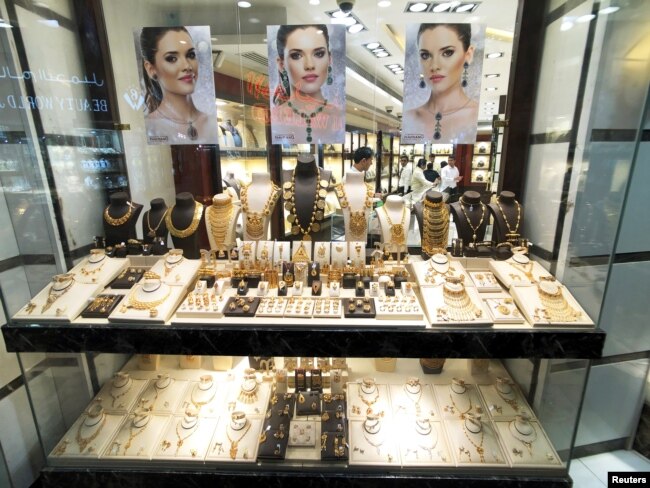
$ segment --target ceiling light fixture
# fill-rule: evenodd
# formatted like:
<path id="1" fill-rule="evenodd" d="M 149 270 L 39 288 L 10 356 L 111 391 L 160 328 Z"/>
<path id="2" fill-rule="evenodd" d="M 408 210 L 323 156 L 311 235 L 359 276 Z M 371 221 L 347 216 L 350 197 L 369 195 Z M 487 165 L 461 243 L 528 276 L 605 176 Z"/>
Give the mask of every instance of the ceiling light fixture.
<path id="1" fill-rule="evenodd" d="M 370 50 L 377 48 L 381 45 L 380 44 L 379 42 L 373 42 L 366 44 L 365 47 Z"/>
<path id="2" fill-rule="evenodd" d="M 610 7 L 606 7 L 598 11 L 600 12 L 597 13 L 605 15 L 617 12 L 619 9 L 620 11 L 620 7 L 616 6 L 608 6 Z"/>
<path id="3" fill-rule="evenodd" d="M 472 3 L 469 3 L 458 6 L 455 10 L 456 13 L 463 13 L 472 11 L 477 5 L 477 4 Z"/>
<path id="4" fill-rule="evenodd" d="M 312 5 L 318 5 L 320 4 L 320 0 L 309 0 L 309 3 Z"/>
<path id="5" fill-rule="evenodd" d="M 574 23 L 572 21 L 568 20 L 564 20 L 561 25 L 560 28 L 560 30 L 564 32 L 570 30 L 574 25 Z"/>
<path id="6" fill-rule="evenodd" d="M 491 52 L 493 53 L 488 53 L 486 56 L 486 58 L 492 59 L 496 58 L 503 57 L 504 53 L 502 52 Z"/>
<path id="7" fill-rule="evenodd" d="M 435 5 L 432 10 L 432 11 L 436 13 L 440 13 L 449 10 L 452 5 L 451 2 L 446 2 Z"/>
<path id="8" fill-rule="evenodd" d="M 378 7 L 383 8 L 389 7 L 391 4 L 391 2 L 387 0 L 382 0 L 378 2 Z"/>
<path id="9" fill-rule="evenodd" d="M 486 74 L 485 77 L 489 79 L 490 78 L 496 78 L 500 76 L 500 74 L 493 73 L 491 74 Z"/>
<path id="10" fill-rule="evenodd" d="M 365 28 L 362 24 L 358 23 L 356 23 L 348 27 L 348 29 L 347 29 L 349 33 L 354 34 L 363 31 Z"/>
<path id="11" fill-rule="evenodd" d="M 237 5 L 242 8 L 249 8 L 253 5 L 250 2 L 242 0 L 238 1 Z"/>
<path id="12" fill-rule="evenodd" d="M 487 86 L 486 91 L 495 91 L 499 88 L 495 87 L 488 87 Z"/>
<path id="13" fill-rule="evenodd" d="M 337 10 L 330 13 L 329 11 L 328 13 L 331 17 L 338 18 L 343 18 L 348 16 L 348 14 L 340 10 Z"/>
<path id="14" fill-rule="evenodd" d="M 408 6 L 407 7 L 407 11 L 414 12 L 422 12 L 426 10 L 429 6 L 429 4 L 421 2 L 416 2 L 418 3 L 413 3 Z"/>
<path id="15" fill-rule="evenodd" d="M 376 57 L 381 58 L 389 56 L 389 53 L 384 51 L 376 54 Z"/>
<path id="16" fill-rule="evenodd" d="M 576 21 L 578 23 L 586 23 L 594 19 L 597 16 L 594 14 L 587 14 L 577 18 Z"/>

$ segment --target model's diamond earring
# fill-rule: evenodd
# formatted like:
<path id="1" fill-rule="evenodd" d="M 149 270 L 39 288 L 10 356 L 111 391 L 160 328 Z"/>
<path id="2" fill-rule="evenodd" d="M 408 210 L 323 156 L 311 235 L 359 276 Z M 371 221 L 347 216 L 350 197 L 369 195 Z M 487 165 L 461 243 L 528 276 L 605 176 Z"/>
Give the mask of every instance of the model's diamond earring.
<path id="1" fill-rule="evenodd" d="M 424 76 L 425 75 L 421 74 L 420 75 L 419 87 L 423 89 L 426 85 L 424 80 Z"/>
<path id="2" fill-rule="evenodd" d="M 332 71 L 332 67 L 330 66 L 328 66 L 328 71 L 327 82 L 326 80 L 327 85 L 331 85 L 333 84 Z"/>
<path id="3" fill-rule="evenodd" d="M 463 69 L 461 85 L 463 87 L 467 87 L 468 83 L 468 69 L 469 65 L 466 61 L 463 66 L 464 69 Z"/>

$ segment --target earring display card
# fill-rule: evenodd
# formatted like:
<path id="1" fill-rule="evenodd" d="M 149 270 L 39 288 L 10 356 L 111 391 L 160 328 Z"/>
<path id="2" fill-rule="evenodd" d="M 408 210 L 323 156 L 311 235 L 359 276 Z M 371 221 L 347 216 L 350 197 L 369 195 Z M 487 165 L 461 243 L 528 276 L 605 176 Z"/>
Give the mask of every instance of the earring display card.
<path id="1" fill-rule="evenodd" d="M 139 267 L 129 267 L 122 270 L 119 274 L 108 286 L 113 289 L 131 289 L 134 285 L 140 281 L 143 276 L 146 269 Z"/>
<path id="2" fill-rule="evenodd" d="M 497 296 L 499 297 L 483 298 L 483 300 L 485 307 L 489 312 L 493 321 L 495 324 L 499 323 L 520 324 L 525 322 L 524 316 L 519 310 L 513 299 L 508 296 Z"/>
<path id="3" fill-rule="evenodd" d="M 206 461 L 220 461 L 246 463 L 252 463 L 256 460 L 262 426 L 262 419 L 258 419 L 247 417 L 245 425 L 235 430 L 226 416 L 220 418 L 219 424 L 215 431 L 206 457 Z M 270 440 L 275 440 L 272 436 Z"/>
<path id="4" fill-rule="evenodd" d="M 314 304 L 314 299 L 310 298 L 294 297 L 290 297 L 287 301 L 287 303 L 284 314 L 285 317 L 311 317 L 312 315 L 315 303 Z"/>
<path id="5" fill-rule="evenodd" d="M 376 301 L 375 305 L 377 310 L 376 319 L 381 320 L 421 320 L 424 318 L 422 309 L 416 296 L 407 297 L 400 295 L 392 297 L 383 296 L 375 299 Z"/>
<path id="6" fill-rule="evenodd" d="M 188 381 L 170 378 L 169 382 L 166 386 L 162 387 L 157 386 L 160 380 L 151 380 L 138 398 L 136 405 L 153 412 L 172 413 L 177 410 L 179 403 L 182 399 L 189 383 Z"/>
<path id="7" fill-rule="evenodd" d="M 187 423 L 182 416 L 171 417 L 166 430 L 158 443 L 158 447 L 152 459 L 177 459 L 184 460 L 203 461 L 210 445 L 210 440 L 219 420 L 218 418 L 198 418 L 193 422 Z"/>
<path id="8" fill-rule="evenodd" d="M 480 430 L 476 433 L 472 430 L 478 427 L 471 423 L 469 428 L 465 425 L 470 421 L 466 420 L 446 420 L 445 425 L 452 448 L 452 452 L 456 458 L 457 465 L 479 465 L 482 467 L 488 467 L 492 465 L 503 465 L 507 464 L 507 459 L 502 449 L 497 435 L 490 422 L 480 422 Z"/>
<path id="9" fill-rule="evenodd" d="M 201 382 L 191 382 L 186 390 L 183 398 L 176 410 L 176 414 L 184 414 L 187 409 L 192 407 L 198 409 L 200 417 L 216 417 L 224 410 L 224 400 L 227 396 L 228 390 L 231 385 L 229 382 L 219 382 L 213 379 L 212 382 L 203 383 Z"/>
<path id="10" fill-rule="evenodd" d="M 128 412 L 133 408 L 143 389 L 147 384 L 149 380 L 141 379 L 136 379 L 129 377 L 127 381 L 123 386 L 115 387 L 113 380 L 107 381 L 95 398 L 107 412 Z"/>
<path id="11" fill-rule="evenodd" d="M 320 394 L 317 392 L 301 392 L 297 394 L 296 412 L 296 416 L 321 415 L 321 403 Z"/>
<path id="12" fill-rule="evenodd" d="M 494 419 L 505 417 L 511 418 L 515 415 L 525 415 L 531 418 L 536 418 L 532 409 L 531 409 L 522 393 L 516 385 L 511 383 L 500 385 L 495 384 L 489 385 L 477 385 L 483 397 L 484 403 L 487 407 L 490 416 Z"/>
<path id="13" fill-rule="evenodd" d="M 517 427 L 515 419 L 508 421 L 495 421 L 496 429 L 504 445 L 505 450 L 508 457 L 513 466 L 523 467 L 527 466 L 536 467 L 544 467 L 555 468 L 563 463 L 538 422 L 534 421 L 526 422 L 526 430 Z"/>
<path id="14" fill-rule="evenodd" d="M 503 291 L 498 281 L 493 273 L 489 271 L 469 271 L 469 274 L 474 284 L 479 292 L 498 292 Z"/>
<path id="15" fill-rule="evenodd" d="M 376 314 L 375 303 L 373 298 L 365 297 L 367 298 L 346 298 L 342 300 L 344 313 L 345 318 L 375 318 Z"/>
<path id="16" fill-rule="evenodd" d="M 362 388 L 361 384 L 357 382 L 349 382 L 347 385 L 347 415 L 349 419 L 357 419 L 361 418 L 365 419 L 367 415 L 375 415 L 384 418 L 390 416 L 391 408 L 391 403 L 388 385 L 376 384 L 374 390 L 366 393 Z"/>
<path id="17" fill-rule="evenodd" d="M 474 385 L 469 384 L 465 384 L 463 393 L 458 393 L 452 389 L 450 385 L 434 385 L 434 392 L 437 399 L 442 416 L 446 419 L 462 418 L 467 414 L 471 414 L 480 416 L 486 412 L 479 393 Z"/>
<path id="18" fill-rule="evenodd" d="M 365 429 L 363 420 L 350 420 L 349 425 L 350 447 L 350 465 L 394 465 L 399 466 L 401 463 L 399 452 L 396 442 L 398 438 L 393 431 L 392 427 L 389 422 L 381 421 L 379 429 L 376 433 L 370 433 Z"/>
<path id="19" fill-rule="evenodd" d="M 313 317 L 318 318 L 341 318 L 341 313 L 342 309 L 341 304 L 341 300 L 336 298 L 324 298 L 322 299 L 316 299 L 314 304 Z"/>
<path id="20" fill-rule="evenodd" d="M 119 303 L 123 297 L 123 295 L 103 294 L 95 297 L 91 303 L 85 308 L 81 314 L 82 318 L 107 318 L 114 309 Z"/>
<path id="21" fill-rule="evenodd" d="M 284 297 L 267 297 L 261 299 L 260 304 L 256 312 L 256 316 L 261 317 L 283 317 L 287 305 L 288 299 Z"/>
<path id="22" fill-rule="evenodd" d="M 97 458 L 104 450 L 123 420 L 122 414 L 113 414 L 103 413 L 101 417 L 96 421 L 83 415 L 76 421 L 55 447 L 50 454 L 49 459 L 56 464 L 56 459 L 73 458 Z"/>
<path id="23" fill-rule="evenodd" d="M 405 466 L 415 466 L 419 465 L 434 466 L 453 466 L 453 457 L 451 454 L 445 432 L 441 422 L 419 423 L 412 419 L 407 420 L 405 417 L 403 421 L 398 423 L 400 435 L 399 435 L 401 463 Z"/>
<path id="24" fill-rule="evenodd" d="M 230 297 L 224 309 L 224 315 L 227 317 L 254 317 L 261 300 L 259 297 Z"/>
<path id="25" fill-rule="evenodd" d="M 289 434 L 289 441 L 288 445 L 291 447 L 316 447 L 316 421 L 298 420 L 292 420 L 290 425 Z"/>
<path id="26" fill-rule="evenodd" d="M 413 418 L 427 417 L 431 420 L 439 420 L 441 419 L 431 386 L 427 384 L 419 384 L 413 387 L 405 383 L 400 385 L 389 385 L 390 395 L 393 413 L 396 417 Z"/>
<path id="27" fill-rule="evenodd" d="M 320 438 L 321 446 L 321 460 L 328 461 L 347 461 L 349 458 L 349 444 L 347 439 L 346 432 L 327 432 L 323 431 Z"/>
<path id="28" fill-rule="evenodd" d="M 125 459 L 150 459 L 156 446 L 157 441 L 168 422 L 170 416 L 158 414 L 148 414 L 146 422 L 143 426 L 138 427 L 138 424 L 134 423 L 135 414 L 130 414 L 125 419 L 115 436 L 108 444 L 103 454 L 104 458 Z"/>

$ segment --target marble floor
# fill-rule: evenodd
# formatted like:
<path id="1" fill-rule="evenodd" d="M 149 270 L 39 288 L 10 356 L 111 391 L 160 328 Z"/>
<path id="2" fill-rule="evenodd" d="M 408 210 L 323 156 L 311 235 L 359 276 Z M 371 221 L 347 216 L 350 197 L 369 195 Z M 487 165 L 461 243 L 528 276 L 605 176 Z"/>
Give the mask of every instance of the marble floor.
<path id="1" fill-rule="evenodd" d="M 573 460 L 569 472 L 574 482 L 574 488 L 594 488 L 607 487 L 607 473 L 613 471 L 628 471 L 633 472 L 646 471 L 650 471 L 650 460 L 649 460 L 635 451 L 629 450 L 618 450 L 607 453 L 599 454 Z"/>

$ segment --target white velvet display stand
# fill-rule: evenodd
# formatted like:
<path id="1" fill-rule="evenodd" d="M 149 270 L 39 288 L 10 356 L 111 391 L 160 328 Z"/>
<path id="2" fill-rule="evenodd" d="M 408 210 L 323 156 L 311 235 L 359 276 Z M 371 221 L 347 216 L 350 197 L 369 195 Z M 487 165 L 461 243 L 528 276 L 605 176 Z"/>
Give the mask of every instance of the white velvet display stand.
<path id="1" fill-rule="evenodd" d="M 431 385 L 420 383 L 419 378 L 412 378 L 403 384 L 397 385 L 389 385 L 392 408 L 394 417 L 414 418 L 427 417 L 431 420 L 442 420 L 435 401 Z"/>
<path id="2" fill-rule="evenodd" d="M 242 411 L 249 417 L 261 416 L 266 413 L 266 409 L 271 391 L 271 386 L 270 382 L 265 382 L 258 379 L 250 378 L 246 379 L 240 377 L 233 379 L 228 388 L 229 393 L 226 402 L 228 407 L 228 411 Z M 239 393 L 254 388 L 256 394 L 252 403 L 247 403 L 243 401 L 245 397 Z"/>
<path id="3" fill-rule="evenodd" d="M 466 422 L 470 423 L 469 419 L 447 420 L 445 425 L 452 447 L 452 452 L 455 457 L 458 466 L 465 466 L 469 465 L 485 467 L 496 466 L 502 466 L 508 464 L 507 458 L 504 453 L 492 423 L 483 419 L 478 420 L 478 415 L 476 421 L 480 423 L 480 431 L 477 433 L 470 432 L 465 425 Z M 478 451 L 477 446 L 483 449 L 483 458 L 482 461 Z"/>
<path id="4" fill-rule="evenodd" d="M 103 458 L 139 460 L 140 459 L 150 459 L 157 445 L 157 441 L 169 420 L 169 416 L 152 413 L 141 409 L 127 416 L 114 437 L 108 444 L 103 453 Z"/>
<path id="5" fill-rule="evenodd" d="M 138 405 L 150 411 L 171 414 L 176 410 L 188 386 L 188 381 L 184 380 L 178 380 L 170 377 L 169 373 L 160 373 L 156 379 L 150 380 L 137 401 Z"/>
<path id="6" fill-rule="evenodd" d="M 155 453 L 152 459 L 175 459 L 199 461 L 203 461 L 207 453 L 212 435 L 218 423 L 218 419 L 214 418 L 198 417 L 192 412 L 182 416 L 172 416 L 168 424 L 167 428 L 158 445 Z M 182 445 L 178 445 L 182 439 Z"/>
<path id="7" fill-rule="evenodd" d="M 589 317 L 577 301 L 566 288 L 555 280 L 554 282 L 543 282 L 538 286 L 547 287 L 553 291 L 559 289 L 567 303 L 571 308 L 579 314 L 575 321 L 564 321 L 549 319 L 543 312 L 544 306 L 541 301 L 537 286 L 515 286 L 511 287 L 510 292 L 515 301 L 526 318 L 534 327 L 543 326 L 594 327 L 594 323 Z"/>
<path id="8" fill-rule="evenodd" d="M 262 225 L 264 230 L 261 239 L 265 239 L 268 235 L 269 231 L 270 218 L 262 213 L 268 201 L 272 199 L 272 195 L 274 191 L 274 186 L 270 178 L 270 173 L 251 173 L 251 182 L 247 187 L 248 208 L 249 212 L 253 212 L 260 215 L 263 220 Z M 244 240 L 260 240 L 260 236 L 252 236 L 248 233 L 247 226 L 247 217 L 246 213 L 242 212 L 243 232 Z M 272 214 L 275 205 L 269 207 L 270 214 Z"/>
<path id="9" fill-rule="evenodd" d="M 157 279 L 149 279 L 145 278 L 142 282 L 134 286 L 121 302 L 108 317 L 109 322 L 139 321 L 159 323 L 163 323 L 167 322 L 178 306 L 185 292 L 184 286 L 176 286 L 167 284 Z M 134 308 L 137 302 L 146 303 L 156 303 L 161 300 L 165 300 L 157 305 L 148 309 L 142 309 Z"/>
<path id="10" fill-rule="evenodd" d="M 489 385 L 478 385 L 484 401 L 490 415 L 493 419 L 497 419 L 505 417 L 510 418 L 515 415 L 522 414 L 528 417 L 535 418 L 532 411 L 518 387 L 509 378 L 497 377 L 496 383 Z"/>
<path id="11" fill-rule="evenodd" d="M 490 269 L 507 289 L 514 285 L 530 285 L 535 282 L 539 281 L 540 277 L 550 277 L 550 273 L 546 270 L 538 263 L 529 259 L 525 254 L 515 254 L 506 261 L 490 261 L 489 265 Z"/>
<path id="12" fill-rule="evenodd" d="M 201 263 L 199 259 L 193 260 L 185 258 L 182 254 L 182 250 L 178 249 L 174 249 L 164 256 L 152 266 L 151 271 L 159 275 L 165 284 L 174 286 L 187 287 L 193 280 L 197 273 Z"/>
<path id="13" fill-rule="evenodd" d="M 480 316 L 476 316 L 471 320 L 453 320 L 450 318 L 445 320 L 444 316 L 438 316 L 438 309 L 448 308 L 444 301 L 443 290 L 443 286 L 456 286 L 453 284 L 443 284 L 442 286 L 421 288 L 421 292 L 425 309 L 430 322 L 432 326 L 448 325 L 468 325 L 482 327 L 487 327 L 492 326 L 492 320 L 490 315 L 485 307 L 485 305 L 475 287 L 466 287 L 465 290 L 471 302 L 476 308 L 480 312 Z"/>
<path id="14" fill-rule="evenodd" d="M 205 461 L 233 462 L 244 463 L 253 463 L 256 461 L 260 435 L 263 424 L 262 418 L 254 418 L 246 414 L 243 425 L 233 421 L 231 416 L 224 414 L 219 419 L 219 423 L 215 431 Z"/>
<path id="15" fill-rule="evenodd" d="M 502 292 L 500 293 L 487 293 L 481 295 L 482 300 L 492 319 L 495 324 L 522 324 L 526 322 L 523 315 L 517 306 L 513 298 L 506 292 Z"/>
<path id="16" fill-rule="evenodd" d="M 113 378 L 105 383 L 95 398 L 96 402 L 107 412 L 128 412 L 136 405 L 136 401 L 140 396 L 144 387 L 147 385 L 148 381 L 143 379 L 138 379 L 132 378 L 127 372 L 117 372 Z"/>
<path id="17" fill-rule="evenodd" d="M 368 414 L 384 416 L 390 416 L 391 408 L 390 393 L 387 385 L 373 383 L 375 388 L 369 393 L 364 392 L 368 380 L 374 382 L 371 378 L 365 378 L 356 382 L 351 382 L 347 383 L 347 410 L 348 418 L 353 419 L 365 419 Z"/>
<path id="18" fill-rule="evenodd" d="M 413 417 L 408 418 L 404 417 L 395 422 L 399 433 L 399 445 L 401 461 L 403 466 L 416 466 L 420 465 L 433 466 L 453 466 L 453 457 L 450 452 L 449 445 L 441 422 L 432 422 L 428 418 L 420 419 Z"/>
<path id="19" fill-rule="evenodd" d="M 69 273 L 74 274 L 76 283 L 92 284 L 96 284 L 101 287 L 105 287 L 110 282 L 128 265 L 129 260 L 125 258 L 113 258 L 107 257 L 103 249 L 92 249 L 89 256 L 70 270 Z"/>
<path id="20" fill-rule="evenodd" d="M 197 410 L 200 417 L 217 417 L 221 413 L 224 406 L 224 400 L 228 392 L 230 382 L 226 382 L 220 381 L 212 375 L 206 374 L 201 376 L 200 381 L 190 383 L 181 402 L 176 411 L 177 414 L 182 414 L 189 408 L 193 408 Z"/>
<path id="21" fill-rule="evenodd" d="M 421 288 L 438 286 L 445 282 L 446 277 L 462 277 L 465 287 L 473 287 L 474 283 L 471 279 L 468 273 L 460 262 L 451 258 L 450 256 L 442 254 L 435 254 L 425 261 L 413 262 L 411 265 L 414 272 L 416 281 Z"/>
<path id="22" fill-rule="evenodd" d="M 442 416 L 446 419 L 459 419 L 463 414 L 486 415 L 486 411 L 479 393 L 474 385 L 466 383 L 461 379 L 453 378 L 451 384 L 445 385 L 434 385 L 434 390 L 440 409 Z"/>
<path id="23" fill-rule="evenodd" d="M 385 204 L 381 207 L 377 209 L 376 214 L 379 221 L 381 233 L 381 238 L 382 242 L 390 252 L 406 252 L 410 218 L 410 211 L 406 206 L 403 198 L 396 195 L 389 195 L 386 199 Z M 404 241 L 402 245 L 397 245 L 391 244 L 391 226 L 387 218 L 389 218 L 393 225 L 403 224 L 403 233 Z"/>
<path id="24" fill-rule="evenodd" d="M 358 235 L 354 235 L 350 230 L 350 216 L 351 212 L 363 212 L 366 225 L 366 236 L 368 231 L 368 222 L 372 208 L 365 205 L 368 198 L 368 188 L 365 182 L 365 173 L 353 173 L 349 172 L 345 174 L 342 184 L 348 204 L 345 208 L 341 208 L 344 220 L 345 238 L 348 241 L 358 241 L 363 240 L 364 236 Z M 365 239 L 364 241 L 364 249 L 365 247 Z"/>
<path id="25" fill-rule="evenodd" d="M 384 418 L 380 418 L 376 420 L 379 424 L 379 429 L 375 434 L 370 434 L 364 430 L 364 423 L 367 420 L 349 420 L 349 426 L 350 454 L 349 461 L 350 465 L 400 465 L 401 461 L 399 452 L 398 443 L 399 434 L 396 432 L 392 423 Z"/>
<path id="26" fill-rule="evenodd" d="M 223 244 L 219 247 L 214 235 L 210 215 L 214 212 L 217 204 L 223 204 L 232 199 L 229 194 L 220 193 L 213 196 L 213 202 L 215 205 L 208 206 L 205 211 L 206 213 L 205 222 L 208 238 L 210 245 L 210 249 L 220 251 L 229 252 L 235 244 L 236 236 L 236 229 L 237 223 L 241 209 L 238 205 L 233 204 L 229 222 L 227 224 L 227 230 L 225 235 Z"/>
<path id="27" fill-rule="evenodd" d="M 473 283 L 476 287 L 479 292 L 498 292 L 502 291 L 502 288 L 498 281 L 496 277 L 492 272 L 488 271 L 470 271 L 469 274 Z"/>
<path id="28" fill-rule="evenodd" d="M 505 451 L 514 467 L 555 468 L 563 463 L 539 423 L 533 420 L 516 418 L 508 421 L 495 421 L 496 429 L 504 445 Z M 521 432 L 527 434 L 522 436 Z"/>

